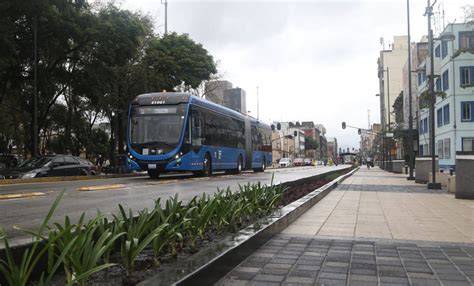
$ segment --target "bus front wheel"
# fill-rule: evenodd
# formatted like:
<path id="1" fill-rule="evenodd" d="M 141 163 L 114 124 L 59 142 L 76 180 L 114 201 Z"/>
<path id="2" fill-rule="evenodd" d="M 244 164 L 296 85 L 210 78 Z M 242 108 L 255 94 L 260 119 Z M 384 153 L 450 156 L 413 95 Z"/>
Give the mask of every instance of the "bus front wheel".
<path id="1" fill-rule="evenodd" d="M 149 178 L 156 179 L 159 177 L 160 173 L 156 170 L 150 170 L 150 169 L 147 171 L 149 176 L 151 177 Z"/>

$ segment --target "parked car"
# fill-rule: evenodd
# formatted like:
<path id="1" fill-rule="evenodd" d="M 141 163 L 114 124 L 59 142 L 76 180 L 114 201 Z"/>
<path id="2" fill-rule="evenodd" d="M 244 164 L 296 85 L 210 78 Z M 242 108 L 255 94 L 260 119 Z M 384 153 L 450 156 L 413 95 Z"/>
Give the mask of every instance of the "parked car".
<path id="1" fill-rule="evenodd" d="M 279 166 L 282 167 L 291 167 L 292 165 L 291 159 L 289 158 L 281 158 L 279 161 Z"/>
<path id="2" fill-rule="evenodd" d="M 76 157 L 75 158 L 77 159 L 82 163 L 89 166 L 91 176 L 92 175 L 99 175 L 98 166 L 93 163 L 89 160 L 84 158 Z"/>
<path id="3" fill-rule="evenodd" d="M 309 166 L 313 165 L 313 163 L 312 159 L 308 158 L 305 158 L 304 161 L 304 166 Z"/>
<path id="4" fill-rule="evenodd" d="M 17 167 L 18 163 L 18 158 L 14 155 L 0 155 L 0 169 L 8 169 Z"/>
<path id="5" fill-rule="evenodd" d="M 27 160 L 21 164 L 17 168 L 6 170 L 1 175 L 6 179 L 24 179 L 41 177 L 64 176 L 70 176 L 91 175 L 91 167 L 73 156 L 65 155 L 55 155 L 53 156 L 45 156 Z"/>
<path id="6" fill-rule="evenodd" d="M 303 166 L 304 164 L 304 159 L 302 158 L 296 158 L 295 160 L 294 158 L 293 165 L 294 166 Z"/>

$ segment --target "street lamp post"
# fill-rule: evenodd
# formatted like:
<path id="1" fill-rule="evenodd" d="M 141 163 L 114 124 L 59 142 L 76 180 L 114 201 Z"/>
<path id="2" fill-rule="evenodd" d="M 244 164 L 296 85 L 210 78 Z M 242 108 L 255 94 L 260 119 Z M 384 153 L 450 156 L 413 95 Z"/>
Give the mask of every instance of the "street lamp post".
<path id="1" fill-rule="evenodd" d="M 166 35 L 168 31 L 167 26 L 167 8 L 168 4 L 167 0 L 161 0 L 161 4 L 164 4 L 165 8 L 165 35 Z"/>
<path id="2" fill-rule="evenodd" d="M 388 127 L 388 132 L 392 131 L 391 130 L 390 105 L 390 74 L 389 67 L 385 68 L 387 69 L 381 69 L 378 71 L 382 73 L 385 72 L 387 73 L 387 81 L 386 79 L 387 87 L 387 110 L 388 124 L 385 124 L 385 126 L 383 126 L 384 131 L 387 132 L 387 125 Z M 383 147 L 384 145 L 387 152 L 387 154 L 384 154 L 385 159 L 386 159 L 391 162 L 391 153 L 390 144 L 387 143 L 389 142 L 385 142 L 386 140 L 386 136 L 384 136 L 383 139 Z M 385 79 L 384 81 L 383 92 L 381 96 L 383 95 L 383 98 L 381 98 L 382 105 L 384 106 L 385 104 Z M 383 164 L 383 169 L 385 170 L 386 165 L 384 159 Z"/>
<path id="3" fill-rule="evenodd" d="M 413 132 L 413 121 L 412 98 L 412 77 L 411 54 L 410 23 L 409 0 L 407 0 L 407 12 L 408 46 L 408 81 L 409 111 L 409 134 L 408 138 L 409 142 L 408 146 L 409 158 L 408 156 L 409 164 L 409 175 L 406 180 L 413 180 L 415 179 L 413 175 L 414 163 L 413 157 L 414 155 L 413 147 L 414 143 Z"/>
<path id="4" fill-rule="evenodd" d="M 427 184 L 428 189 L 441 189 L 441 184 L 436 182 L 436 166 L 435 162 L 436 158 L 435 153 L 435 131 L 434 108 L 436 100 L 436 97 L 434 93 L 434 73 L 433 40 L 433 32 L 431 28 L 431 22 L 432 10 L 433 8 L 430 4 L 430 0 L 427 0 L 427 5 L 426 9 L 425 14 L 428 20 L 428 44 L 430 63 L 429 89 L 430 101 L 430 107 L 429 111 L 430 121 L 430 128 L 429 132 L 430 138 L 430 146 L 432 165 L 432 182 Z"/>

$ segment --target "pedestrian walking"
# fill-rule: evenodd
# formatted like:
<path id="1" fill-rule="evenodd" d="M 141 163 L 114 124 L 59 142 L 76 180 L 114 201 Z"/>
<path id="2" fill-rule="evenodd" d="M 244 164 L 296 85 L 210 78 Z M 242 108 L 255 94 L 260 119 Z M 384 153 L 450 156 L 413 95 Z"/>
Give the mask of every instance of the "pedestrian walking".
<path id="1" fill-rule="evenodd" d="M 102 167 L 104 163 L 104 159 L 103 159 L 102 155 L 99 154 L 99 155 L 96 160 L 96 165 L 98 169 L 98 174 L 101 174 L 102 172 Z"/>
<path id="2" fill-rule="evenodd" d="M 104 163 L 104 166 L 106 175 L 108 175 L 109 170 L 110 166 L 110 163 L 109 159 L 106 159 Z"/>

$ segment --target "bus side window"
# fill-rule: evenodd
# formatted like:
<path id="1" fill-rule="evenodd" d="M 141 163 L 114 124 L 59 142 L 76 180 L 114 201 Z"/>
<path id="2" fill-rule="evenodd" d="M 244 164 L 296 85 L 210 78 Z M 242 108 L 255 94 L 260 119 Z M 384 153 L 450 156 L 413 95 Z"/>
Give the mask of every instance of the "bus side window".
<path id="1" fill-rule="evenodd" d="M 193 111 L 192 116 L 192 126 L 191 124 L 192 132 L 192 144 L 196 146 L 198 146 L 202 145 L 202 119 L 199 112 L 197 111 Z"/>

